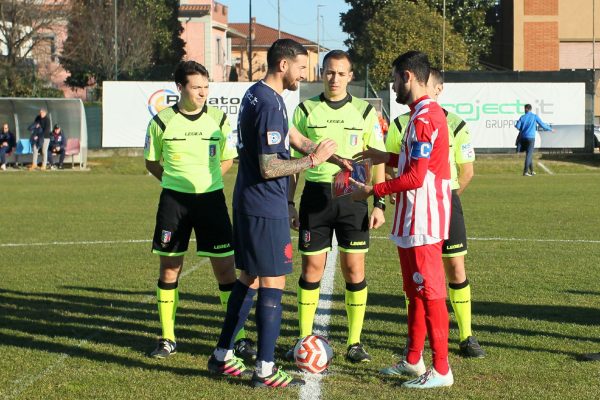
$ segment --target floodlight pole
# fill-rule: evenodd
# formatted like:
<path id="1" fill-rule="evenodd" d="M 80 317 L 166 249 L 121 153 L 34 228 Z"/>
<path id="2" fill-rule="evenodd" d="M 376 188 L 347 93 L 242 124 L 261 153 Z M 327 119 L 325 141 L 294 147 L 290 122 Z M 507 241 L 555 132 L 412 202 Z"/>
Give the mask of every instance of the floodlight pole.
<path id="1" fill-rule="evenodd" d="M 318 3 L 317 8 L 317 60 L 316 64 L 317 68 L 316 75 L 317 80 L 321 79 L 320 78 L 320 34 L 319 36 L 320 30 L 320 21 L 319 23 L 320 15 L 320 8 L 325 6 Z"/>
<path id="2" fill-rule="evenodd" d="M 114 59 L 115 57 L 114 66 L 114 78 L 116 82 L 118 79 L 118 41 L 117 20 L 117 12 L 118 0 L 114 0 Z"/>
<path id="3" fill-rule="evenodd" d="M 278 39 L 282 38 L 281 37 L 280 20 L 281 13 L 280 12 L 280 0 L 278 0 L 277 3 L 278 21 Z"/>
<path id="4" fill-rule="evenodd" d="M 253 28 L 252 19 L 252 0 L 249 0 L 249 48 L 248 59 L 249 63 L 248 76 L 248 81 L 252 83 L 252 77 L 253 73 L 252 68 L 252 26 Z"/>
<path id="5" fill-rule="evenodd" d="M 443 17 L 442 38 L 442 71 L 445 71 L 445 34 L 446 14 L 446 0 L 443 0 Z"/>

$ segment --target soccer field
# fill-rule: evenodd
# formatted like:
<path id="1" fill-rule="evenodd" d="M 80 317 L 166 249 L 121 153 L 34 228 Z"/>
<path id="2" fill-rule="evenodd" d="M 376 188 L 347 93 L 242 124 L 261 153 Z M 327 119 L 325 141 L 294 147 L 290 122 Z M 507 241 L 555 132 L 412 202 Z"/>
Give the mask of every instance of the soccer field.
<path id="1" fill-rule="evenodd" d="M 158 275 L 158 259 L 149 250 L 160 187 L 157 181 L 144 173 L 142 158 L 90 159 L 92 172 L 17 172 L 0 174 L 3 191 L 3 215 L 0 231 L 1 268 L 0 289 L 0 398 L 11 399 L 299 399 L 300 391 L 251 389 L 247 382 L 209 377 L 205 364 L 215 344 L 224 313 L 218 301 L 218 290 L 207 261 L 189 252 L 180 283 L 181 298 L 177 316 L 178 354 L 163 361 L 147 358 L 160 332 L 154 292 Z M 462 198 L 470 241 L 466 266 L 473 293 L 473 330 L 487 354 L 486 359 L 465 359 L 458 357 L 458 331 L 451 314 L 450 361 L 456 382 L 451 388 L 417 392 L 399 387 L 404 378 L 383 378 L 376 371 L 397 361 L 406 333 L 406 316 L 401 289 L 397 252 L 388 238 L 389 224 L 372 233 L 373 240 L 367 259 L 369 298 L 362 339 L 374 360 L 369 364 L 356 366 L 344 360 L 346 329 L 342 275 L 336 270 L 329 334 L 336 356 L 320 387 L 321 399 L 439 399 L 600 399 L 600 363 L 577 362 L 578 354 L 600 350 L 600 159 L 577 162 L 541 160 L 551 174 L 538 167 L 536 178 L 521 177 L 522 158 L 511 156 L 487 156 L 476 161 L 476 176 Z M 295 292 L 300 266 L 296 253 L 294 274 L 288 278 L 278 356 L 292 344 L 297 333 Z M 226 178 L 226 194 L 230 202 L 236 166 Z M 256 338 L 253 314 L 247 328 L 250 338 Z M 392 217 L 393 207 L 388 206 L 387 219 Z M 426 345 L 425 363 L 431 359 Z M 281 362 L 290 371 L 292 364 Z"/>

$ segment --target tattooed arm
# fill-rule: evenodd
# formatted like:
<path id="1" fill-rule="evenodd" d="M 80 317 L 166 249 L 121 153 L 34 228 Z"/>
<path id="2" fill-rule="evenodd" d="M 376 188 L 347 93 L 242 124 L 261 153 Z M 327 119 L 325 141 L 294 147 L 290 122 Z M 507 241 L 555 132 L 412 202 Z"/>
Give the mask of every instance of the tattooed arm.
<path id="1" fill-rule="evenodd" d="M 318 145 L 303 135 L 294 127 L 292 127 L 289 132 L 290 141 L 290 145 L 296 150 L 303 154 L 308 155 L 315 152 Z M 344 169 L 352 170 L 351 161 L 338 156 L 333 153 L 326 161 L 330 163 L 334 164 Z"/>
<path id="2" fill-rule="evenodd" d="M 314 151 L 310 152 L 308 156 L 299 159 L 291 160 L 287 160 L 279 159 L 275 153 L 271 154 L 263 154 L 259 155 L 259 163 L 262 177 L 266 179 L 270 179 L 284 176 L 288 176 L 316 166 L 320 164 L 331 157 L 338 147 L 332 139 L 326 139 L 314 147 Z"/>
<path id="3" fill-rule="evenodd" d="M 269 179 L 295 174 L 312 167 L 312 162 L 310 156 L 307 156 L 299 159 L 287 160 L 279 159 L 276 153 L 271 154 L 263 154 L 259 155 L 259 162 L 262 178 Z"/>

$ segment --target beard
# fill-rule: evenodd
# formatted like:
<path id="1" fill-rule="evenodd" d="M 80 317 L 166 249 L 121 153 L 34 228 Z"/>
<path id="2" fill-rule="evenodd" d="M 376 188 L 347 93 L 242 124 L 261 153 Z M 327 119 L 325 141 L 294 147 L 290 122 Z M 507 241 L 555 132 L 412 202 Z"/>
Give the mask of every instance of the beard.
<path id="1" fill-rule="evenodd" d="M 283 76 L 283 84 L 284 89 L 286 89 L 290 91 L 294 91 L 298 90 L 298 81 L 292 77 L 289 71 Z"/>
<path id="2" fill-rule="evenodd" d="M 397 103 L 407 105 L 409 100 L 410 94 L 410 92 L 404 87 L 400 87 L 398 91 L 397 93 L 396 91 L 396 101 Z"/>

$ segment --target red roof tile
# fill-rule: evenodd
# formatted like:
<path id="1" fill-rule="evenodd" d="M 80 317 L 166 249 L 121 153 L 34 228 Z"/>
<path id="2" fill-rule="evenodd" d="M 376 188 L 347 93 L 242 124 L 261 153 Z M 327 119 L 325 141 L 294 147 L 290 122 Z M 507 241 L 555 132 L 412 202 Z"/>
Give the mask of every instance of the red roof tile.
<path id="1" fill-rule="evenodd" d="M 278 39 L 278 30 L 259 23 L 253 23 L 253 26 L 255 34 L 253 42 L 253 46 L 258 47 L 270 47 L 272 43 Z M 309 40 L 283 31 L 281 31 L 281 38 L 293 39 L 303 45 L 308 46 L 318 46 L 315 42 Z M 247 36 L 249 32 L 249 23 L 229 23 L 229 26 L 237 31 L 242 33 Z M 246 46 L 246 39 L 238 38 L 232 38 L 232 47 L 241 46 Z M 322 46 L 322 51 L 327 51 L 329 50 Z"/>

